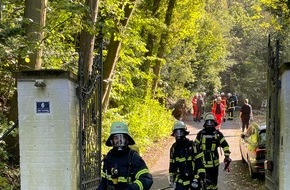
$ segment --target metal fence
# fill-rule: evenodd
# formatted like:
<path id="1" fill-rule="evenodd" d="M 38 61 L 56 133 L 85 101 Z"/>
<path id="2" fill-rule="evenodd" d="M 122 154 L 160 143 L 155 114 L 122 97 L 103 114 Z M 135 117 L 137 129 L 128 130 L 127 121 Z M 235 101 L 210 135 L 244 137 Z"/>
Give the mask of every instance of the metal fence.
<path id="1" fill-rule="evenodd" d="M 80 190 L 90 190 L 97 189 L 101 176 L 101 136 L 102 114 L 102 82 L 103 68 L 102 53 L 103 45 L 103 41 L 101 32 L 97 39 L 98 47 L 98 53 L 94 60 L 91 74 L 87 80 L 85 80 L 84 71 L 84 66 L 83 57 L 80 53 L 79 60 L 79 72 L 78 70 L 79 84 L 80 124 L 80 167 Z"/>

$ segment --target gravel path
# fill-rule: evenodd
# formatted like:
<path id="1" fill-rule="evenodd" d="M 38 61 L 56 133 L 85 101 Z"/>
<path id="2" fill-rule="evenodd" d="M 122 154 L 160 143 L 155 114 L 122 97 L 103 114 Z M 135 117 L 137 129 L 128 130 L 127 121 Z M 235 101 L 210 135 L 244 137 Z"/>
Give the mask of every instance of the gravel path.
<path id="1" fill-rule="evenodd" d="M 230 166 L 231 170 L 230 172 L 223 171 L 223 162 L 220 166 L 219 177 L 219 190 L 263 190 L 264 179 L 251 179 L 248 174 L 247 165 L 242 163 L 240 154 L 239 149 L 239 138 L 241 133 L 240 128 L 240 121 L 236 118 L 232 121 L 227 121 L 222 124 L 221 131 L 224 135 L 230 146 L 232 162 Z M 149 169 L 153 176 L 154 180 L 151 190 L 159 190 L 157 189 L 168 187 L 168 178 L 169 156 L 169 150 L 173 142 L 175 141 L 173 137 L 171 137 L 163 141 L 156 150 L 154 148 L 154 156 L 149 157 L 145 155 L 144 158 L 145 161 L 152 164 L 148 164 Z M 194 140 L 198 131 L 202 129 L 203 121 L 200 122 L 200 123 L 192 121 L 192 116 L 188 114 L 184 121 L 188 126 L 190 133 L 187 137 L 190 139 Z M 224 157 L 222 155 L 220 161 L 222 162 Z"/>

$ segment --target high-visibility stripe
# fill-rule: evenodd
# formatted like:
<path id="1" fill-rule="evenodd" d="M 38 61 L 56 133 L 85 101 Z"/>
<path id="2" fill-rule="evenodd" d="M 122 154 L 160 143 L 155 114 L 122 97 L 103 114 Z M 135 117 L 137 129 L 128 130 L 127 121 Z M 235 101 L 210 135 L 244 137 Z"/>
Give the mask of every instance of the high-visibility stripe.
<path id="1" fill-rule="evenodd" d="M 214 190 L 218 189 L 217 185 L 215 185 L 209 184 L 211 185 L 207 185 L 206 189 L 209 190 Z"/>
<path id="2" fill-rule="evenodd" d="M 211 151 L 214 151 L 216 148 L 216 144 L 213 143 L 212 146 Z"/>
<path id="3" fill-rule="evenodd" d="M 229 151 L 229 147 L 227 145 L 225 148 L 224 146 L 224 151 Z"/>
<path id="4" fill-rule="evenodd" d="M 215 166 L 218 166 L 219 164 L 219 160 L 216 160 L 212 161 L 205 161 L 204 167 L 207 168 Z"/>
<path id="5" fill-rule="evenodd" d="M 180 162 L 181 164 L 181 162 L 190 161 L 192 160 L 192 156 L 189 156 L 186 160 L 186 157 L 176 157 L 175 160 L 176 162 Z"/>
<path id="6" fill-rule="evenodd" d="M 190 180 L 187 180 L 185 181 L 181 179 L 179 179 L 178 178 L 177 183 L 180 183 L 184 185 L 185 186 L 190 184 Z"/>
<path id="7" fill-rule="evenodd" d="M 142 183 L 138 180 L 140 177 L 141 175 L 149 173 L 149 170 L 147 169 L 142 169 L 144 170 L 140 170 L 135 176 L 135 180 L 136 178 L 137 180 L 136 180 L 133 182 L 138 184 L 137 185 L 141 188 L 139 189 L 143 189 L 143 187 Z M 131 177 L 128 178 L 123 176 L 118 176 L 118 182 L 127 183 L 129 180 L 129 182 L 131 181 Z M 107 174 L 103 172 L 101 174 L 102 177 L 107 179 L 111 181 L 113 180 L 112 176 Z"/>
<path id="8" fill-rule="evenodd" d="M 206 172 L 204 168 L 200 168 L 200 170 L 199 168 L 197 172 L 198 174 L 201 173 L 205 173 Z"/>
<path id="9" fill-rule="evenodd" d="M 202 152 L 198 154 L 195 156 L 195 159 L 199 159 L 199 158 L 203 157 L 203 153 Z"/>
<path id="10" fill-rule="evenodd" d="M 134 183 L 136 183 L 139 187 L 140 190 L 143 190 L 144 188 L 142 182 L 138 180 L 135 180 Z"/>
<path id="11" fill-rule="evenodd" d="M 143 169 L 141 170 L 136 174 L 135 179 L 139 179 L 141 175 L 149 173 L 149 170 L 147 169 Z"/>
<path id="12" fill-rule="evenodd" d="M 199 144 L 200 144 L 200 142 L 197 138 L 195 141 Z"/>
<path id="13" fill-rule="evenodd" d="M 128 182 L 128 178 L 127 177 L 119 176 L 118 177 L 118 182 L 127 183 Z M 107 175 L 103 176 L 103 175 L 101 176 L 111 181 L 113 180 L 112 176 L 111 175 Z M 130 176 L 129 179 L 131 179 Z"/>

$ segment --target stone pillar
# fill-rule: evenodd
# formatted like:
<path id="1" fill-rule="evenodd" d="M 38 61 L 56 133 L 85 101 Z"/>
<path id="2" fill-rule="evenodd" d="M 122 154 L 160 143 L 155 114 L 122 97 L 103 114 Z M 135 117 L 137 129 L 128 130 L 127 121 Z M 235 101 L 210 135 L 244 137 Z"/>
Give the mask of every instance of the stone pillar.
<path id="1" fill-rule="evenodd" d="M 290 177 L 289 173 L 290 169 L 290 117 L 290 63 L 284 63 L 280 69 L 281 90 L 279 104 L 280 102 L 280 139 L 280 159 L 278 165 L 279 163 L 279 189 L 284 190 L 285 190 L 289 189 L 290 185 Z"/>
<path id="2" fill-rule="evenodd" d="M 77 190 L 79 185 L 79 142 L 78 138 L 79 132 L 78 128 L 79 124 L 79 109 L 78 100 L 76 92 L 77 82 L 77 77 L 69 72 L 58 70 L 39 70 L 35 71 L 25 71 L 16 73 L 18 94 L 19 126 L 20 161 L 21 189 L 26 190 Z"/>

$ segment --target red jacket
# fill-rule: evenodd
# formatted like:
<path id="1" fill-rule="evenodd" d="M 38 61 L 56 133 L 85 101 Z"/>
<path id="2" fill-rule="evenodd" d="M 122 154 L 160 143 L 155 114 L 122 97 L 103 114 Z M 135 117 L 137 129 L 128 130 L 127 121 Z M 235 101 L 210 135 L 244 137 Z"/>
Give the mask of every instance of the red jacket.
<path id="1" fill-rule="evenodd" d="M 221 115 L 224 116 L 225 112 L 225 108 L 223 104 L 221 103 L 220 102 Z M 215 103 L 212 108 L 212 112 L 215 116 L 216 115 L 216 111 L 217 103 Z"/>

